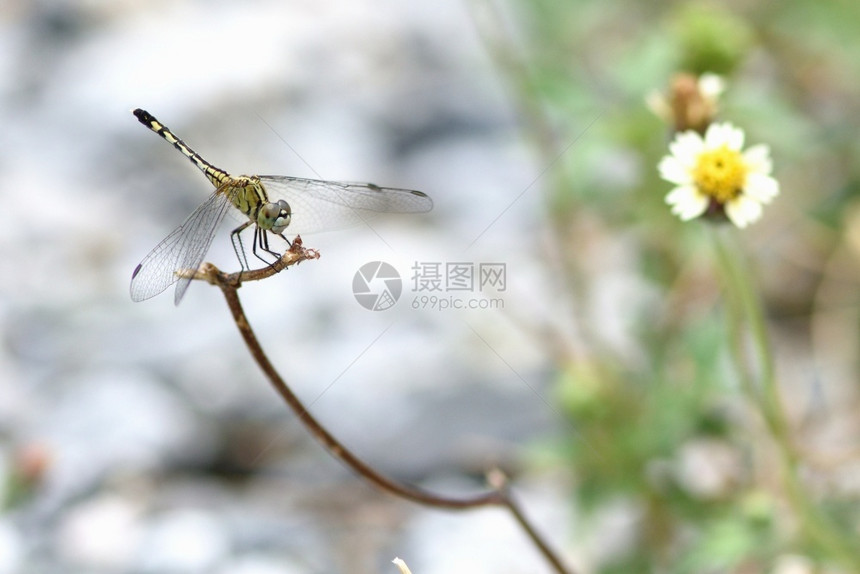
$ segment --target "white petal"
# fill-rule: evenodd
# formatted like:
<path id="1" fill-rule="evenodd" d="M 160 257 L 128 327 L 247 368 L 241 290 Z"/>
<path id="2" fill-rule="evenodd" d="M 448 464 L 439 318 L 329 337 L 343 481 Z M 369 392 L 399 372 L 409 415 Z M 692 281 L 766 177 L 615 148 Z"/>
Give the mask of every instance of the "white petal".
<path id="1" fill-rule="evenodd" d="M 726 143 L 725 126 L 729 124 L 717 123 L 712 123 L 708 128 L 705 134 L 705 144 L 708 149 L 712 149 L 717 148 Z"/>
<path id="2" fill-rule="evenodd" d="M 751 147 L 743 153 L 743 158 L 748 168 L 753 172 L 768 175 L 772 172 L 772 166 L 769 147 L 765 144 L 759 144 Z"/>
<path id="3" fill-rule="evenodd" d="M 682 164 L 678 159 L 673 156 L 665 156 L 658 165 L 658 168 L 661 178 L 674 184 L 681 185 L 691 184 L 693 180 L 689 169 Z"/>
<path id="4" fill-rule="evenodd" d="M 714 101 L 725 91 L 725 83 L 722 77 L 716 74 L 710 73 L 704 73 L 699 77 L 698 84 L 699 92 L 706 98 Z"/>
<path id="5" fill-rule="evenodd" d="M 735 127 L 730 124 L 726 124 L 728 133 L 728 148 L 740 152 L 744 145 L 745 135 L 743 130 Z"/>
<path id="6" fill-rule="evenodd" d="M 684 202 L 699 195 L 697 189 L 691 185 L 683 185 L 675 188 L 668 193 L 665 198 L 665 202 L 670 205 L 673 205 Z"/>
<path id="7" fill-rule="evenodd" d="M 715 124 L 711 124 L 708 129 L 705 136 L 705 147 L 708 149 L 714 149 L 725 146 L 734 151 L 740 151 L 743 146 L 744 138 L 744 134 L 743 130 L 736 128 L 730 123 L 719 123 Z"/>
<path id="8" fill-rule="evenodd" d="M 685 221 L 693 219 L 702 215 L 707 210 L 709 203 L 709 198 L 699 195 L 696 200 L 688 203 L 683 211 L 679 213 L 680 218 Z"/>
<path id="9" fill-rule="evenodd" d="M 758 201 L 744 195 L 742 195 L 725 205 L 726 214 L 731 221 L 739 228 L 744 228 L 749 224 L 759 219 L 762 212 L 762 206 Z"/>
<path id="10" fill-rule="evenodd" d="M 696 132 L 690 130 L 677 134 L 674 140 L 669 146 L 671 154 L 684 166 L 691 170 L 696 165 L 699 155 L 704 148 L 704 143 L 700 135 Z"/>
<path id="11" fill-rule="evenodd" d="M 751 173 L 747 175 L 743 193 L 748 196 L 762 203 L 768 203 L 779 194 L 779 184 L 776 179 L 760 173 Z"/>
<path id="12" fill-rule="evenodd" d="M 672 213 L 678 215 L 682 220 L 686 221 L 694 218 L 704 213 L 708 206 L 709 202 L 708 197 L 701 194 L 695 187 L 690 186 L 676 187 L 666 196 L 665 201 L 672 205 Z"/>

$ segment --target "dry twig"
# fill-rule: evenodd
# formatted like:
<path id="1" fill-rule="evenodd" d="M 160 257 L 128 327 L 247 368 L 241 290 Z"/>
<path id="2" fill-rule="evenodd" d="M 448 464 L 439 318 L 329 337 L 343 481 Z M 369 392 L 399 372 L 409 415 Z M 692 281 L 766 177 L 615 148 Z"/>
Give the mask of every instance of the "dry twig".
<path id="1" fill-rule="evenodd" d="M 462 510 L 488 506 L 495 506 L 507 508 L 545 558 L 559 574 L 576 574 L 573 570 L 568 570 L 527 518 L 513 497 L 507 478 L 500 470 L 495 469 L 488 473 L 488 482 L 492 489 L 482 494 L 462 498 L 441 496 L 416 487 L 399 483 L 381 474 L 356 456 L 324 428 L 320 422 L 311 415 L 272 365 L 262 348 L 245 314 L 238 296 L 238 290 L 242 282 L 264 279 L 302 261 L 320 258 L 316 250 L 303 248 L 301 237 L 297 237 L 288 251 L 274 265 L 261 269 L 228 274 L 222 272 L 210 263 L 205 263 L 195 272 L 194 279 L 203 280 L 219 287 L 224 295 L 236 325 L 252 356 L 271 384 L 307 429 L 332 455 L 379 489 L 399 497 L 430 507 L 453 510 Z"/>

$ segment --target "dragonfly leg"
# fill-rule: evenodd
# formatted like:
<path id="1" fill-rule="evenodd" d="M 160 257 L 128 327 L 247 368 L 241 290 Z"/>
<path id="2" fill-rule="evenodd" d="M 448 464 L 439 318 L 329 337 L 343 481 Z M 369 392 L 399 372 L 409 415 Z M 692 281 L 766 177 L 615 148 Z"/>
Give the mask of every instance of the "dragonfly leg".
<path id="1" fill-rule="evenodd" d="M 274 257 L 276 262 L 282 256 L 269 248 L 268 236 L 266 231 L 258 227 L 255 228 L 253 252 L 256 257 L 265 263 L 270 266 L 274 265 L 274 262 L 270 262 L 263 258 L 257 251 L 257 247 Z"/>
<path id="2" fill-rule="evenodd" d="M 251 270 L 247 260 L 240 233 L 253 223 L 250 219 L 238 227 L 231 232 L 231 241 L 235 253 L 240 263 L 242 270 Z M 255 230 L 255 242 L 256 240 L 256 228 Z"/>

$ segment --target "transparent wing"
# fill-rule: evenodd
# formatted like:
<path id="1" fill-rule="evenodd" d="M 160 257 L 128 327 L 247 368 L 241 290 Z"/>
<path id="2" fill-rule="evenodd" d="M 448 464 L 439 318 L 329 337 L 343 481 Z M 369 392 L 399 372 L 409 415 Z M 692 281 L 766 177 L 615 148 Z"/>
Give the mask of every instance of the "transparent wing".
<path id="1" fill-rule="evenodd" d="M 202 204 L 176 229 L 155 247 L 142 261 L 134 271 L 130 286 L 131 300 L 141 301 L 159 294 L 172 284 L 178 282 L 175 292 L 175 304 L 179 304 L 191 281 L 190 277 L 181 278 L 175 273 L 182 269 L 196 270 L 202 262 L 212 242 L 215 233 L 229 206 L 231 205 L 229 195 L 221 192 L 220 187 Z"/>
<path id="2" fill-rule="evenodd" d="M 272 202 L 285 199 L 290 204 L 292 212 L 291 222 L 285 233 L 290 236 L 344 228 L 365 223 L 381 213 L 417 213 L 430 211 L 433 206 L 432 200 L 424 193 L 412 190 L 381 187 L 373 184 L 326 181 L 283 176 L 259 176 Z"/>

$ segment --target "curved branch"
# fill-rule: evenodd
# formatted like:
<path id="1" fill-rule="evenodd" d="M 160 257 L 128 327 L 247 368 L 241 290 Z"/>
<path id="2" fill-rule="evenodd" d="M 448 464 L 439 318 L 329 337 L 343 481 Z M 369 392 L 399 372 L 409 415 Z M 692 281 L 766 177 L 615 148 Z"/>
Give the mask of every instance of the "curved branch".
<path id="1" fill-rule="evenodd" d="M 304 260 L 320 258 L 317 251 L 303 247 L 301 240 L 298 236 L 288 251 L 273 265 L 264 269 L 228 274 L 223 273 L 212 264 L 206 263 L 195 274 L 194 279 L 204 280 L 219 287 L 224 295 L 236 325 L 252 356 L 271 384 L 307 429 L 331 454 L 378 488 L 393 495 L 427 506 L 452 510 L 461 510 L 489 506 L 504 507 L 508 509 L 541 553 L 559 574 L 576 574 L 571 570 L 567 569 L 527 518 L 512 495 L 507 479 L 499 469 L 488 474 L 488 481 L 493 490 L 473 496 L 460 498 L 441 496 L 416 487 L 399 483 L 381 474 L 355 455 L 326 430 L 319 421 L 312 416 L 272 365 L 262 348 L 243 310 L 237 291 L 243 281 L 263 279 Z"/>

